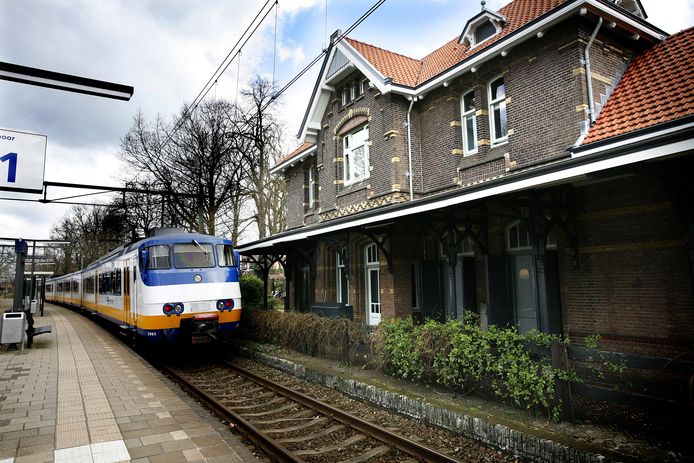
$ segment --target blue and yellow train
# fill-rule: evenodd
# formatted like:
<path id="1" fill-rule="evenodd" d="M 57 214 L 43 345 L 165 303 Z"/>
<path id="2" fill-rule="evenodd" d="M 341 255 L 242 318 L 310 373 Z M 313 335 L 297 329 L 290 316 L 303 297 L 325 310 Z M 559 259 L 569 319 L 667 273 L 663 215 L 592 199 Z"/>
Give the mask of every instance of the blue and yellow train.
<path id="1" fill-rule="evenodd" d="M 208 342 L 237 330 L 241 316 L 241 296 L 239 284 L 239 257 L 229 240 L 206 235 L 189 233 L 174 229 L 158 229 L 149 237 L 115 250 L 80 271 L 46 280 L 46 300 L 81 308 L 94 314 L 98 314 L 132 335 L 134 339 L 154 343 L 190 342 L 194 344 Z"/>

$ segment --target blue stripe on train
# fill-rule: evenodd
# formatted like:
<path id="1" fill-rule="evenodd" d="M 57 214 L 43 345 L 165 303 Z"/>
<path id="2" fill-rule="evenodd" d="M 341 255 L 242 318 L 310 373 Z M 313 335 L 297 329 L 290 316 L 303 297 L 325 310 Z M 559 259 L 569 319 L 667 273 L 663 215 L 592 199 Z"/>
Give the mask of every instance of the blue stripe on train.
<path id="1" fill-rule="evenodd" d="M 181 269 L 159 270 L 146 270 L 141 272 L 143 283 L 147 286 L 162 286 L 184 284 L 195 284 L 194 275 L 200 275 L 202 279 L 201 283 L 238 282 L 238 273 L 235 267 L 222 268 L 214 267 L 215 268 L 195 269 Z"/>

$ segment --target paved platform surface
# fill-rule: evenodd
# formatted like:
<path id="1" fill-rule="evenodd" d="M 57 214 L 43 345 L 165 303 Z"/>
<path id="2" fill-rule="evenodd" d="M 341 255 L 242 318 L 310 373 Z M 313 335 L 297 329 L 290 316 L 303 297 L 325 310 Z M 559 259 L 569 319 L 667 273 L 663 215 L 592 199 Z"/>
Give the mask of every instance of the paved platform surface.
<path id="1" fill-rule="evenodd" d="M 250 451 L 223 425 L 111 334 L 86 317 L 67 309 L 47 304 L 44 317 L 36 318 L 35 326 L 52 325 L 54 332 L 35 338 L 33 348 L 22 352 L 8 351 L 4 346 L 0 352 L 0 463 L 21 462 L 88 462 L 103 463 L 121 461 L 174 463 L 187 461 L 228 462 L 244 462 L 257 461 Z"/>

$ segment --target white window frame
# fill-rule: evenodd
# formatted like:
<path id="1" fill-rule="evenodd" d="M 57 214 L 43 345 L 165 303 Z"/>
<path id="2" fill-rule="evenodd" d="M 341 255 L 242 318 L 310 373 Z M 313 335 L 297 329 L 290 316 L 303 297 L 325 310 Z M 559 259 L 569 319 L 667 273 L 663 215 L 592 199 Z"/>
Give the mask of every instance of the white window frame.
<path id="1" fill-rule="evenodd" d="M 478 152 L 477 133 L 477 126 L 476 107 L 466 111 L 465 106 L 465 97 L 472 93 L 474 98 L 474 89 L 471 89 L 463 94 L 461 98 L 461 110 L 462 128 L 463 148 L 464 156 L 475 154 Z M 469 150 L 468 149 L 468 141 L 467 136 L 468 128 L 467 124 L 469 116 L 472 116 L 472 125 L 474 141 L 474 148 Z"/>
<path id="2" fill-rule="evenodd" d="M 489 40 L 499 33 L 499 28 L 497 24 L 488 18 L 486 21 L 483 21 L 476 25 L 471 32 L 471 48 L 476 46 Z M 478 42 L 476 36 L 477 29 L 482 26 L 488 22 L 494 27 L 495 31 L 494 33 Z"/>
<path id="3" fill-rule="evenodd" d="M 489 80 L 487 87 L 488 98 L 489 104 L 488 109 L 489 113 L 490 135 L 492 146 L 503 144 L 508 141 L 508 109 L 506 105 L 506 87 L 505 78 L 503 75 L 499 75 Z M 494 109 L 498 106 L 500 109 L 503 104 L 506 108 L 506 132 L 501 138 L 495 138 L 496 129 L 494 119 Z M 500 98 L 492 99 L 492 84 L 501 78 L 503 80 L 504 88 L 504 97 Z"/>
<path id="4" fill-rule="evenodd" d="M 369 126 L 366 125 L 361 128 L 344 136 L 343 139 L 343 180 L 345 186 L 360 182 L 370 177 L 369 140 Z M 353 154 L 355 150 L 363 146 L 364 150 L 363 167 L 364 176 L 360 177 L 355 177 L 355 162 Z"/>
<path id="5" fill-rule="evenodd" d="M 366 78 L 364 78 L 359 81 L 359 94 L 362 95 L 365 93 L 368 83 L 368 79 Z"/>
<path id="6" fill-rule="evenodd" d="M 343 87 L 341 97 L 342 107 L 344 107 L 349 103 L 348 98 L 349 94 L 349 90 L 347 86 Z"/>
<path id="7" fill-rule="evenodd" d="M 349 306 L 349 279 L 345 278 L 347 301 L 342 301 L 342 277 L 341 273 L 344 273 L 346 275 L 347 270 L 343 256 L 344 256 L 346 252 L 346 248 L 342 247 L 336 254 L 336 301 L 339 303 L 343 303 Z"/>
<path id="8" fill-rule="evenodd" d="M 308 208 L 310 209 L 314 208 L 315 204 L 315 189 L 316 175 L 315 166 L 311 165 L 309 168 L 308 177 Z"/>
<path id="9" fill-rule="evenodd" d="M 519 245 L 515 247 L 511 247 L 511 230 L 520 226 L 520 221 L 516 221 L 506 226 L 506 246 L 508 251 L 526 251 L 532 249 L 532 238 L 529 231 L 526 226 L 527 240 L 527 246 L 520 246 L 520 233 L 516 232 Z M 545 248 L 551 250 L 557 250 L 556 229 L 552 228 L 547 235 L 545 243 Z"/>
<path id="10" fill-rule="evenodd" d="M 470 236 L 466 236 L 461 241 L 456 248 L 456 253 L 458 257 L 475 257 L 475 243 Z M 440 243 L 440 254 L 443 260 L 447 260 L 446 245 Z M 446 242 L 448 234 L 446 231 L 443 236 Z"/>
<path id="11" fill-rule="evenodd" d="M 365 272 L 365 283 L 366 311 L 367 323 L 370 325 L 376 325 L 380 323 L 382 310 L 380 295 L 380 288 L 381 284 L 380 279 L 380 266 L 378 246 L 374 243 L 366 246 L 364 250 Z M 372 304 L 377 304 L 377 315 L 372 315 L 371 306 L 372 305 L 371 298 L 373 289 L 371 286 L 371 276 L 372 272 L 375 272 L 378 283 L 378 288 L 376 292 L 378 302 Z"/>
<path id="12" fill-rule="evenodd" d="M 526 226 L 527 246 L 521 246 L 521 235 L 520 231 L 521 221 L 516 221 L 509 224 L 506 228 L 506 246 L 508 251 L 526 251 L 532 248 L 532 244 L 530 233 Z M 517 240 L 517 246 L 511 246 L 511 233 L 515 228 L 515 232 Z"/>

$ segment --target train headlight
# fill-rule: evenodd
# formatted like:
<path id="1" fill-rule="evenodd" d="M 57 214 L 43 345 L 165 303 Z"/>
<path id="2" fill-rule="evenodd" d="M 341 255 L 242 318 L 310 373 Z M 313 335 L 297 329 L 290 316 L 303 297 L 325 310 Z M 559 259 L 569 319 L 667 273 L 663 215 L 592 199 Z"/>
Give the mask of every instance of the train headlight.
<path id="1" fill-rule="evenodd" d="M 174 307 L 172 304 L 166 303 L 168 304 L 164 304 L 163 309 L 163 313 L 169 316 L 174 312 Z"/>
<path id="2" fill-rule="evenodd" d="M 184 311 L 184 307 L 183 303 L 178 303 L 174 304 L 174 310 L 177 315 L 179 315 Z"/>
<path id="3" fill-rule="evenodd" d="M 234 303 L 233 299 L 227 299 L 223 300 L 218 300 L 216 305 L 217 309 L 221 311 L 228 310 L 232 310 L 234 307 Z"/>
<path id="4" fill-rule="evenodd" d="M 194 275 L 194 279 L 193 277 L 195 283 L 200 283 L 202 280 L 202 276 L 199 274 Z"/>

